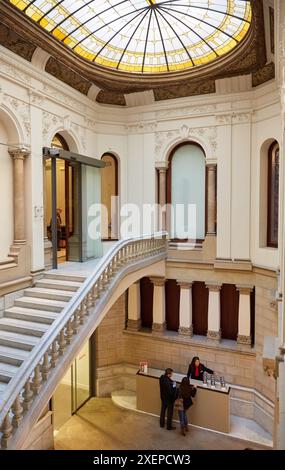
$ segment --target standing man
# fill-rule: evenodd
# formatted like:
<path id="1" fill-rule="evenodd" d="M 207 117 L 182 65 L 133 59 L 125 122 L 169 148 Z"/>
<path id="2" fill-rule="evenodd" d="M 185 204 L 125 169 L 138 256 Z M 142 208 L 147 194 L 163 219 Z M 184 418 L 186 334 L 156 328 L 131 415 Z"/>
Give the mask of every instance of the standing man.
<path id="1" fill-rule="evenodd" d="M 165 415 L 167 410 L 167 430 L 172 430 L 177 429 L 172 426 L 173 411 L 174 407 L 174 403 L 176 396 L 176 383 L 172 379 L 173 371 L 171 368 L 167 368 L 164 375 L 161 376 L 159 380 L 160 386 L 160 394 L 162 403 L 161 407 L 160 422 L 160 427 L 164 428 L 165 424 Z"/>

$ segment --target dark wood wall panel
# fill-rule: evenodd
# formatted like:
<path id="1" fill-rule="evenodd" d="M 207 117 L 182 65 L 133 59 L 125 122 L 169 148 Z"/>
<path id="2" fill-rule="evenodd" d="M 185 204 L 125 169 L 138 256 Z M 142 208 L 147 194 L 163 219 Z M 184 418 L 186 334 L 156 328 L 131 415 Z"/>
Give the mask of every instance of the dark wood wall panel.
<path id="1" fill-rule="evenodd" d="M 194 334 L 201 335 L 206 335 L 208 327 L 208 301 L 209 293 L 207 288 L 204 282 L 194 282 L 192 288 L 192 304 L 193 326 L 193 330 Z"/>
<path id="2" fill-rule="evenodd" d="M 238 320 L 239 298 L 239 293 L 237 290 L 235 285 L 229 284 L 223 284 L 221 290 L 221 322 L 222 338 L 236 340 L 238 333 Z"/>
<path id="3" fill-rule="evenodd" d="M 166 313 L 166 319 L 167 329 L 173 331 L 178 331 L 179 327 L 179 314 L 180 292 L 180 288 L 177 284 L 176 280 L 171 279 L 166 281 L 165 286 L 165 291 Z"/>
<path id="4" fill-rule="evenodd" d="M 141 309 L 141 323 L 142 327 L 148 328 L 152 328 L 153 318 L 153 284 L 148 277 L 145 277 L 140 280 L 140 287 Z"/>

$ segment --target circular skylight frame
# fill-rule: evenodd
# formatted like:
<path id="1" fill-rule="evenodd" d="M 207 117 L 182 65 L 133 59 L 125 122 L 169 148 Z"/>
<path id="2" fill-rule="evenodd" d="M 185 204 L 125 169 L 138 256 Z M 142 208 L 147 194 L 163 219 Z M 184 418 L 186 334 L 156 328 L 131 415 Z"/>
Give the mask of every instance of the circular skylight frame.
<path id="1" fill-rule="evenodd" d="M 126 75 L 141 76 L 175 75 L 180 72 L 187 72 L 199 69 L 204 65 L 212 64 L 218 59 L 226 56 L 244 42 L 251 28 L 252 12 L 250 0 L 169 0 L 100 0 L 96 0 L 96 6 L 100 2 L 101 7 L 95 15 L 97 19 L 97 29 L 87 32 L 86 26 L 91 24 L 92 18 L 82 16 L 85 22 L 79 20 L 81 15 L 95 4 L 94 0 L 10 0 L 10 2 L 20 9 L 29 17 L 35 21 L 44 29 L 79 56 L 107 71 L 120 72 L 121 76 Z M 139 30 L 144 40 L 144 46 L 140 45 L 140 51 L 128 51 L 132 41 L 138 41 L 135 35 Z M 116 8 L 132 4 L 133 8 L 121 13 L 117 12 L 117 16 L 110 17 L 110 13 Z M 154 50 L 150 54 L 149 45 L 155 42 L 155 38 L 161 37 L 159 52 Z M 91 53 L 85 44 L 97 42 L 96 49 Z M 134 31 L 129 37 L 121 35 L 124 30 L 131 31 L 132 26 Z M 204 50 L 204 55 L 192 54 L 195 48 Z M 209 36 L 203 37 L 199 28 L 209 31 Z M 100 38 L 93 36 L 98 30 L 106 34 Z M 171 49 L 168 44 L 175 44 L 179 44 L 180 49 Z M 194 44 L 189 40 L 194 37 L 200 39 Z M 166 36 L 165 30 L 173 34 L 172 38 Z M 114 38 L 121 39 L 114 47 Z M 125 18 L 123 24 L 118 28 L 121 18 Z M 154 59 L 161 62 L 154 64 L 149 63 Z M 107 16 L 103 18 L 103 14 L 107 14 L 110 20 L 106 21 Z M 144 20 L 145 30 L 140 25 Z M 203 11 L 202 19 L 197 17 Z M 212 15 L 212 20 L 208 19 L 208 14 Z M 223 42 L 220 37 L 228 38 Z M 132 62 L 133 56 L 138 61 Z M 193 21 L 197 23 L 194 29 Z M 187 27 L 190 33 L 187 37 Z M 212 24 L 215 17 L 216 24 Z M 118 54 L 114 60 L 114 53 Z M 240 11 L 244 13 L 242 18 Z M 162 24 L 165 28 L 162 32 Z M 197 12 L 194 17 L 193 11 Z M 69 29 L 65 26 L 69 24 Z"/>

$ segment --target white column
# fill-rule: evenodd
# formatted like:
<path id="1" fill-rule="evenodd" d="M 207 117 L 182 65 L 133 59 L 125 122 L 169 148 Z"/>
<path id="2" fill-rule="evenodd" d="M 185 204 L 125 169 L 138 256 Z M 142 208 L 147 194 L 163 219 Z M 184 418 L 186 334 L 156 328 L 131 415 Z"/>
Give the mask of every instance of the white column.
<path id="1" fill-rule="evenodd" d="M 238 326 L 238 332 L 237 343 L 251 345 L 251 293 L 253 289 L 251 286 L 237 286 L 237 290 L 239 291 L 239 303 Z"/>
<path id="2" fill-rule="evenodd" d="M 131 285 L 128 290 L 128 313 L 127 328 L 128 330 L 137 331 L 140 329 L 141 325 L 141 319 L 140 296 L 140 281 L 137 281 L 137 282 Z"/>
<path id="3" fill-rule="evenodd" d="M 157 169 L 159 173 L 158 183 L 159 189 L 158 187 L 159 197 L 159 204 L 161 208 L 165 208 L 166 202 L 166 177 L 167 167 L 157 167 Z M 159 230 L 163 230 L 162 231 L 166 230 L 166 210 L 162 210 L 161 213 L 161 218 L 159 221 Z"/>
<path id="4" fill-rule="evenodd" d="M 192 283 L 190 282 L 178 281 L 178 285 L 180 286 L 180 294 L 179 317 L 179 334 L 181 335 L 193 337 L 192 310 Z"/>
<path id="5" fill-rule="evenodd" d="M 14 244 L 25 244 L 26 242 L 25 212 L 25 185 L 24 162 L 25 158 L 31 153 L 26 149 L 16 149 L 10 148 L 9 153 L 13 160 L 13 176 L 14 198 Z"/>
<path id="6" fill-rule="evenodd" d="M 157 277 L 158 278 L 151 278 L 151 283 L 152 281 L 154 285 L 153 300 L 153 318 L 152 331 L 155 333 L 160 333 L 164 332 L 166 328 L 165 305 L 165 279 Z"/>
<path id="7" fill-rule="evenodd" d="M 279 217 L 279 238 L 278 242 L 279 252 L 280 276 L 280 282 L 278 288 L 278 296 L 281 301 L 279 304 L 279 317 L 278 324 L 279 348 L 280 354 L 278 360 L 278 372 L 279 376 L 277 380 L 277 391 L 279 400 L 278 420 L 275 424 L 277 437 L 276 442 L 276 446 L 278 450 L 285 450 L 285 395 L 284 391 L 285 387 L 285 313 L 285 202 L 285 164 L 284 159 L 285 137 L 285 30 L 284 26 L 285 4 L 284 0 L 276 0 L 276 11 L 275 15 L 276 21 L 276 59 L 277 79 L 279 79 L 281 98 L 281 125 L 283 130 L 280 142 L 280 158 Z"/>
<path id="8" fill-rule="evenodd" d="M 221 284 L 214 283 L 210 283 L 206 285 L 209 290 L 208 309 L 208 326 L 207 337 L 212 340 L 220 341 L 221 337 L 221 307 L 220 296 Z"/>
<path id="9" fill-rule="evenodd" d="M 207 167 L 207 235 L 216 235 L 216 172 L 217 164 L 208 164 Z"/>

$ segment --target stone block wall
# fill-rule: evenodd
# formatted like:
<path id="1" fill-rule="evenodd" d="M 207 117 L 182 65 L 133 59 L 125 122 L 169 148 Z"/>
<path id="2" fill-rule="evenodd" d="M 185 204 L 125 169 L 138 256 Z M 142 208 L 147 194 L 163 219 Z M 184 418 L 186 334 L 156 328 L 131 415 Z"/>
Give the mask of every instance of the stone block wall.
<path id="1" fill-rule="evenodd" d="M 263 343 L 264 336 L 277 336 L 277 314 L 275 306 L 272 302 L 274 298 L 274 289 L 269 289 L 262 286 L 256 286 L 255 315 L 255 348 L 243 347 L 232 341 L 224 341 L 220 344 L 213 343 L 203 337 L 186 338 L 172 332 L 166 332 L 161 335 L 154 335 L 149 332 L 134 332 L 126 330 L 126 293 L 122 295 L 110 310 L 97 330 L 96 355 L 97 377 L 97 393 L 102 396 L 108 396 L 113 391 L 122 388 L 135 389 L 135 374 L 138 369 L 140 361 L 144 360 L 148 361 L 150 367 L 161 369 L 169 367 L 180 373 L 187 373 L 188 366 L 193 356 L 198 355 L 204 364 L 215 371 L 219 375 L 225 376 L 226 380 L 233 385 L 231 396 L 231 413 L 236 415 L 254 419 L 269 432 L 273 433 L 273 428 L 275 393 L 275 379 L 264 372 L 262 363 Z"/>

